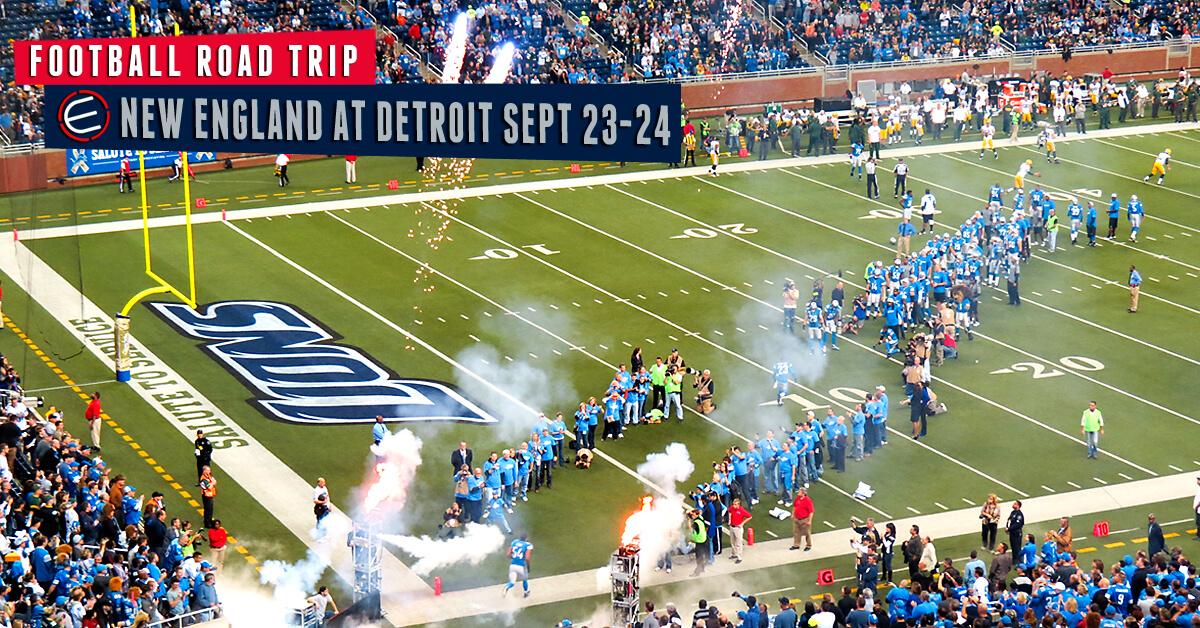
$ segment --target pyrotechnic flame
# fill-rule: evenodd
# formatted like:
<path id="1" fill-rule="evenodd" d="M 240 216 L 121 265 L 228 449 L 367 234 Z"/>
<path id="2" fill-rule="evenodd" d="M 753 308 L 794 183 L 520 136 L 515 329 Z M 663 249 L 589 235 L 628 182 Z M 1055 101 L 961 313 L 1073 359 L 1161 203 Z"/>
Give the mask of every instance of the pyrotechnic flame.
<path id="1" fill-rule="evenodd" d="M 653 516 L 653 497 L 648 495 L 641 498 L 641 509 L 633 513 L 626 519 L 624 528 L 621 537 L 621 542 L 622 546 L 639 544 L 642 535 L 652 523 L 650 518 Z"/>

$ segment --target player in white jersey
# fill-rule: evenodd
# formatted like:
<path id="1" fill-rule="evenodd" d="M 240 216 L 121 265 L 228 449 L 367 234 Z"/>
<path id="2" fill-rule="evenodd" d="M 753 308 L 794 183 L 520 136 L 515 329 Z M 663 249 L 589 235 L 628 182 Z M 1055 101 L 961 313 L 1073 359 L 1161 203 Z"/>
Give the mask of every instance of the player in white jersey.
<path id="1" fill-rule="evenodd" d="M 1171 158 L 1172 152 L 1171 148 L 1167 148 L 1156 156 L 1155 161 L 1152 167 L 1150 174 L 1146 175 L 1143 180 L 1147 183 L 1154 176 L 1158 177 L 1157 183 L 1160 185 L 1164 182 L 1166 172 L 1169 170 L 1169 163 Z"/>
<path id="2" fill-rule="evenodd" d="M 716 176 L 719 163 L 720 151 L 720 144 L 717 138 L 714 137 L 710 139 L 707 148 L 711 163 L 710 170 L 710 175 Z"/>
<path id="3" fill-rule="evenodd" d="M 1030 158 L 1021 163 L 1017 172 L 1014 177 L 1014 186 L 1008 189 L 1010 192 L 1016 189 L 1024 190 L 1025 177 L 1031 174 L 1036 177 L 1040 177 L 1039 173 L 1032 171 L 1033 162 Z"/>
<path id="4" fill-rule="evenodd" d="M 979 155 L 981 161 L 984 157 L 985 150 L 991 150 L 995 159 L 998 159 L 998 151 L 996 150 L 994 142 L 995 128 L 990 119 L 986 117 L 981 128 L 982 140 Z"/>

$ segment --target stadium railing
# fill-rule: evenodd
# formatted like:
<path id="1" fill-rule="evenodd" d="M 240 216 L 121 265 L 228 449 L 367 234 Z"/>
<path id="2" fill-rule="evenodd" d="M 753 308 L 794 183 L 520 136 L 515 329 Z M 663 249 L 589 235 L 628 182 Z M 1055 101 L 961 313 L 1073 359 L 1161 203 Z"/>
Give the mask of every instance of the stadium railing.
<path id="1" fill-rule="evenodd" d="M 145 628 L 179 628 L 196 626 L 202 627 L 226 625 L 229 623 L 222 620 L 221 604 L 217 604 L 215 615 L 213 609 L 205 609 L 193 611 L 159 621 L 145 624 Z"/>

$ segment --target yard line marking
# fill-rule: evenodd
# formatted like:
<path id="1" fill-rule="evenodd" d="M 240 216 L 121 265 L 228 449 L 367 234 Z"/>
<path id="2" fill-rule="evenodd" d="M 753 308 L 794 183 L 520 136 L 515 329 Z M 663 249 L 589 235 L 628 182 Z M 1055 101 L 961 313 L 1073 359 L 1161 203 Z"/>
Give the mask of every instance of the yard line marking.
<path id="1" fill-rule="evenodd" d="M 459 314 L 460 318 L 462 318 L 464 320 L 470 320 L 468 316 L 462 313 Z"/>
<path id="2" fill-rule="evenodd" d="M 469 337 L 476 342 L 481 342 L 481 341 L 478 337 L 473 334 L 468 334 Z"/>
<path id="3" fill-rule="evenodd" d="M 644 295 L 639 293 L 637 296 L 640 299 L 645 300 L 647 299 Z"/>
<path id="4" fill-rule="evenodd" d="M 531 352 L 527 353 L 530 357 L 534 359 L 538 359 L 538 356 L 535 354 Z"/>
<path id="5" fill-rule="evenodd" d="M 578 302 L 574 302 L 573 300 L 572 305 L 578 308 L 582 307 Z"/>
<path id="6" fill-rule="evenodd" d="M 724 336 L 724 335 L 721 331 L 717 330 L 713 330 L 715 334 L 716 334 L 719 336 Z"/>
<path id="7" fill-rule="evenodd" d="M 1108 243 L 1136 251 L 1162 260 L 1166 260 L 1196 270 L 1200 270 L 1200 268 L 1165 255 L 1159 254 L 1127 244 L 1115 239 L 1109 239 Z M 946 158 L 992 172 L 1008 175 L 1000 170 L 979 164 L 949 155 L 944 155 Z M 1156 215 L 1152 216 L 1147 215 L 1148 218 L 1176 226 L 1200 232 L 1200 229 L 1173 222 Z M 1042 183 L 1043 188 L 1069 194 L 1074 194 L 1069 190 Z M 1108 172 L 1084 164 L 1063 159 L 1064 162 L 1072 163 L 1103 172 Z M 1200 195 L 1179 191 L 1182 193 L 1200 200 Z M 1125 178 L 1130 178 L 1114 173 L 1109 174 Z M 1178 191 L 1172 188 L 1163 188 L 1174 191 Z"/>
<path id="8" fill-rule="evenodd" d="M 1107 485 L 1109 483 L 1108 482 L 1098 477 L 1093 476 L 1095 477 L 1091 478 L 1093 479 L 1097 482 L 1103 485 Z"/>
<path id="9" fill-rule="evenodd" d="M 725 236 L 746 244 L 780 258 L 811 269 L 824 275 L 828 273 L 803 261 L 729 232 L 718 230 L 713 226 L 688 215 L 643 198 L 628 193 L 615 188 L 610 188 L 638 200 L 689 221 L 713 230 Z M 1074 442 L 1081 445 L 1086 444 L 1082 440 L 1009 407 L 953 383 L 943 378 L 935 377 L 933 378 L 952 388 L 1029 422 L 1042 427 Z M 731 192 L 746 199 L 825 227 L 890 251 L 891 249 L 856 235 L 822 223 L 803 215 L 758 198 L 704 179 L 697 179 L 711 186 Z M 1107 451 L 1101 450 L 1103 454 L 1152 476 L 1157 474 L 1149 469 Z M 757 301 L 777 311 L 783 311 L 779 307 L 756 298 L 750 295 L 743 295 L 749 299 Z M 840 190 L 841 189 L 807 177 L 796 175 L 802 178 L 827 187 Z M 844 338 L 848 342 L 874 353 L 875 352 L 855 340 Z M 1018 349 L 1025 354 L 1048 363 L 1049 361 Z M 982 334 L 976 334 L 998 344 L 1003 344 L 996 340 Z M 845 282 L 859 288 L 864 287 L 844 278 Z M 1035 302 L 1027 299 L 1028 302 L 1043 307 Z M 1079 318 L 1067 313 L 1063 313 L 1072 318 Z M 891 359 L 895 363 L 900 364 L 899 360 Z M 1071 369 L 1067 369 L 1071 372 L 1082 376 Z M 689 272 L 695 272 L 690 269 L 685 269 Z M 1192 360 L 1183 356 L 1179 356 L 1188 360 Z M 706 278 L 716 283 L 712 278 Z M 697 276 L 703 276 L 696 272 Z M 675 263 L 668 260 L 668 263 Z"/>
<path id="10" fill-rule="evenodd" d="M 769 328 L 761 324 L 758 324 L 757 326 L 764 331 L 769 331 Z"/>
<path id="11" fill-rule="evenodd" d="M 384 325 L 402 335 L 405 339 L 421 346 L 456 369 L 494 391 L 511 402 L 529 412 L 530 416 L 536 417 L 542 414 L 534 408 L 438 349 L 429 343 L 409 332 L 393 321 L 339 288 L 232 223 L 226 222 L 227 226 L 265 251 Z M 612 457 L 598 448 L 593 448 L 596 454 L 639 481 L 663 495 L 669 494 L 655 483 Z M 330 217 L 346 225 L 388 248 L 408 258 L 414 263 L 432 269 L 429 265 L 409 256 L 335 214 L 329 213 Z M 574 439 L 573 435 L 568 433 L 567 438 Z M 498 307 L 502 307 L 499 303 L 491 302 Z"/>
<path id="12" fill-rule="evenodd" d="M 553 304 L 549 304 L 549 307 L 554 310 L 559 310 L 559 308 L 558 306 Z"/>
<path id="13" fill-rule="evenodd" d="M 594 302 L 598 304 L 603 304 L 603 301 L 599 299 L 593 299 Z"/>
<path id="14" fill-rule="evenodd" d="M 778 534 L 768 529 L 767 531 L 766 529 L 766 533 L 774 538 L 779 538 Z"/>
<path id="15" fill-rule="evenodd" d="M 950 509 L 946 506 L 940 503 L 935 501 L 934 504 L 938 507 L 943 510 L 948 510 Z"/>
<path id="16" fill-rule="evenodd" d="M 505 355 L 504 358 L 506 360 L 509 362 L 515 362 L 515 361 L 511 356 Z"/>
<path id="17" fill-rule="evenodd" d="M 745 330 L 739 327 L 735 327 L 735 330 L 740 333 L 744 334 L 746 333 Z"/>
<path id="18" fill-rule="evenodd" d="M 537 310 L 531 306 L 526 306 L 526 308 L 529 312 L 534 313 L 536 313 Z"/>
<path id="19" fill-rule="evenodd" d="M 971 500 L 967 498 L 963 497 L 964 498 L 960 498 L 961 500 L 969 505 L 973 506 L 977 504 Z"/>
<path id="20" fill-rule="evenodd" d="M 1040 486 L 1045 490 L 1050 493 L 1055 493 L 1056 491 L 1052 488 L 1043 484 L 1043 485 Z M 1132 481 L 1132 478 L 1128 478 L 1131 479 Z"/>
<path id="21" fill-rule="evenodd" d="M 1062 291 L 1061 291 L 1057 289 L 1051 289 L 1051 291 L 1057 294 L 1063 294 Z"/>
<path id="22" fill-rule="evenodd" d="M 575 281 L 616 300 L 620 300 L 619 296 L 546 260 L 532 254 L 483 229 L 456 216 L 443 211 L 431 205 L 425 204 L 426 208 L 466 227 L 510 249 L 518 251 L 522 255 Z M 769 373 L 770 369 L 742 355 L 710 341 L 697 333 L 689 331 L 673 322 L 628 300 L 622 300 L 626 305 L 673 327 L 683 332 L 687 336 L 695 336 L 700 340 L 749 364 Z M 863 507 L 867 508 L 886 518 L 892 518 L 889 514 L 872 505 L 857 499 L 839 487 L 821 478 L 820 482 Z M 751 440 L 747 437 L 710 417 L 697 412 L 689 406 L 688 410 L 717 427 L 743 440 Z M 494 302 L 427 264 L 420 262 L 415 262 L 437 274 L 490 302 Z M 350 223 L 345 224 L 388 248 L 410 259 L 415 259 L 369 233 Z M 538 325 L 518 315 L 518 318 L 569 345 L 569 342 Z M 556 211 L 541 203 L 523 195 L 518 195 L 523 200 L 551 211 Z M 926 446 L 926 448 L 943 456 L 944 454 Z M 965 468 L 974 471 L 968 465 L 957 463 Z M 819 395 L 815 390 L 808 389 L 811 393 Z M 997 480 L 996 483 L 1010 488 Z M 605 362 L 610 368 L 617 368 Z M 601 359 L 592 355 L 597 360 Z"/>
<path id="23" fill-rule="evenodd" d="M 560 351 L 556 349 L 552 349 L 552 352 L 556 355 L 561 356 L 563 355 Z"/>
<path id="24" fill-rule="evenodd" d="M 486 311 L 482 312 L 485 316 L 490 318 L 494 316 L 490 313 L 491 312 Z"/>
<path id="25" fill-rule="evenodd" d="M 437 320 L 443 323 L 445 323 L 447 322 L 443 317 L 439 316 L 438 315 Z"/>
<path id="26" fill-rule="evenodd" d="M 1172 464 L 1171 463 L 1168 467 L 1178 472 L 1182 472 L 1184 470 L 1179 467 Z"/>
<path id="27" fill-rule="evenodd" d="M 782 313 L 781 308 L 743 292 L 732 286 L 727 286 L 718 280 L 649 250 L 643 248 L 618 236 L 523 195 L 516 194 L 521 198 L 556 215 L 624 245 L 719 287 L 732 291 L 749 300 L 757 302 Z M 900 437 L 903 442 L 907 442 L 938 455 L 946 460 L 1007 489 L 1027 497 L 1028 494 L 949 455 L 920 441 L 912 441 L 900 432 L 889 427 L 889 431 Z M 695 332 L 685 331 L 686 336 L 696 336 L 699 340 L 760 370 L 769 373 L 773 372 L 770 368 L 728 348 L 701 336 Z M 847 411 L 851 408 L 816 390 L 790 379 L 791 384 Z M 650 311 L 630 303 L 633 307 L 677 329 L 685 330 L 674 322 Z M 447 216 L 452 220 L 459 222 L 476 231 L 484 234 L 500 243 L 505 241 L 475 227 L 456 216 Z M 530 256 L 531 258 L 568 276 L 575 276 L 543 259 Z M 607 186 L 611 189 L 657 207 L 662 207 L 638 196 L 630 194 L 612 186 Z M 856 341 L 846 339 L 851 343 L 873 353 L 869 348 Z M 580 278 L 576 280 L 587 285 L 592 285 L 598 290 L 605 290 Z M 688 219 L 705 226 L 712 227 L 703 222 L 689 218 Z M 863 505 L 874 510 L 873 506 L 864 502 Z M 667 211 L 678 214 L 675 210 L 663 208 Z"/>
<path id="28" fill-rule="evenodd" d="M 697 179 L 711 186 L 719 188 L 787 214 L 862 242 L 870 246 L 884 249 L 891 253 L 892 249 L 879 243 L 809 217 L 794 211 L 702 178 Z M 1023 300 L 1038 307 L 1130 341 L 1147 347 L 1195 365 L 1200 366 L 1200 361 L 1161 347 L 1062 310 L 1028 299 Z M 802 175 L 792 170 L 781 170 L 784 174 L 803 179 L 815 184 L 859 198 L 857 194 L 834 185 Z M 722 234 L 744 241 L 748 241 L 736 235 L 717 231 Z M 890 206 L 877 200 L 872 200 L 876 204 L 886 207 Z M 949 158 L 976 166 L 973 163 L 951 157 Z M 964 193 L 952 189 L 951 191 L 973 198 Z M 930 185 L 944 189 L 951 189 L 931 183 Z M 852 282 L 846 282 L 863 288 Z"/>
<path id="29" fill-rule="evenodd" d="M 702 290 L 705 292 L 711 292 L 711 290 L 709 288 L 705 287 L 701 287 L 701 291 Z"/>
<path id="30" fill-rule="evenodd" d="M 910 511 L 915 514 L 920 515 L 921 513 L 920 511 L 910 506 L 906 506 L 906 508 Z"/>
<path id="31" fill-rule="evenodd" d="M 646 337 L 648 338 L 644 338 L 645 341 L 650 344 L 656 344 L 656 343 L 653 339 Z M 678 340 L 672 336 L 670 337 L 674 340 Z"/>
<path id="32" fill-rule="evenodd" d="M 669 295 L 662 291 L 658 291 L 658 294 L 663 297 L 668 297 Z"/>
<path id="33" fill-rule="evenodd" d="M 1180 278 L 1174 275 L 1168 274 L 1168 278 L 1178 281 Z"/>
<path id="34" fill-rule="evenodd" d="M 598 343 L 598 345 L 601 349 L 606 350 L 607 350 L 610 348 L 604 344 Z"/>
<path id="35" fill-rule="evenodd" d="M 413 322 L 418 325 L 423 325 L 423 322 L 419 320 L 415 319 L 414 318 Z"/>
<path id="36" fill-rule="evenodd" d="M 1163 234 L 1163 238 L 1164 237 L 1168 239 L 1175 239 L 1175 237 L 1173 235 L 1169 234 Z"/>
<path id="37" fill-rule="evenodd" d="M 1083 488 L 1078 484 L 1072 481 L 1067 481 L 1067 485 L 1068 484 L 1078 489 Z"/>
<path id="38" fill-rule="evenodd" d="M 678 338 L 673 335 L 668 335 L 668 339 L 669 338 L 673 341 L 678 341 Z M 647 340 L 649 340 L 648 338 Z"/>
<path id="39" fill-rule="evenodd" d="M 1153 236 L 1146 236 L 1146 238 L 1145 239 L 1149 241 L 1158 241 L 1156 240 L 1158 239 Z"/>
<path id="40" fill-rule="evenodd" d="M 1190 277 L 1195 278 L 1200 278 L 1200 275 L 1190 272 L 1185 273 Z"/>
<path id="41" fill-rule="evenodd" d="M 1151 276 L 1147 278 L 1149 279 L 1149 280 L 1157 283 L 1161 281 L 1160 280 L 1154 277 Z"/>
<path id="42" fill-rule="evenodd" d="M 1071 286 L 1071 289 L 1080 292 L 1083 290 L 1075 286 Z"/>
<path id="43" fill-rule="evenodd" d="M 622 344 L 627 347 L 632 348 L 632 346 L 629 342 L 622 340 Z"/>
<path id="44" fill-rule="evenodd" d="M 1102 289 L 1103 287 L 1103 286 L 1093 283 L 1090 286 L 1096 289 Z"/>
<path id="45" fill-rule="evenodd" d="M 1133 480 L 1133 478 L 1122 472 L 1118 472 L 1118 474 L 1122 477 L 1127 480 Z"/>
<path id="46" fill-rule="evenodd" d="M 1039 297 L 1045 296 L 1043 294 L 1036 291 L 1031 291 L 1032 294 Z"/>
<path id="47" fill-rule="evenodd" d="M 766 284 L 769 285 L 774 285 L 773 281 L 766 279 L 761 280 Z"/>
<path id="48" fill-rule="evenodd" d="M 1103 284 L 1117 286 L 1124 289 L 1128 289 L 1128 285 L 1102 277 L 1070 265 L 1059 262 L 1051 258 L 1042 255 L 1034 254 L 1033 258 L 1060 268 L 1086 276 Z M 1200 310 L 1169 300 L 1143 290 L 1142 294 L 1149 298 L 1163 302 L 1196 314 L 1200 314 Z M 985 199 L 957 189 L 944 186 L 926 180 L 929 185 L 958 195 L 967 198 L 981 201 Z M 918 182 L 922 179 L 913 179 Z"/>
<path id="49" fill-rule="evenodd" d="M 824 520 L 823 523 L 827 526 L 832 529 L 836 529 L 836 526 L 827 520 Z"/>

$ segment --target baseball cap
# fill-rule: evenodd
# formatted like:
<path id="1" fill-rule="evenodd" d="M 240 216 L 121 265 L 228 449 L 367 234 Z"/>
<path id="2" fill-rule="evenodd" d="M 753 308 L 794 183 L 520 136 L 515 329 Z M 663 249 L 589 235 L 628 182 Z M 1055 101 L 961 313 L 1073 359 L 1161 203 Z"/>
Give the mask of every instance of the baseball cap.
<path id="1" fill-rule="evenodd" d="M 1105 611 L 1105 615 L 1115 615 L 1115 611 L 1116 611 L 1115 607 L 1111 605 L 1110 605 L 1106 607 Z"/>

